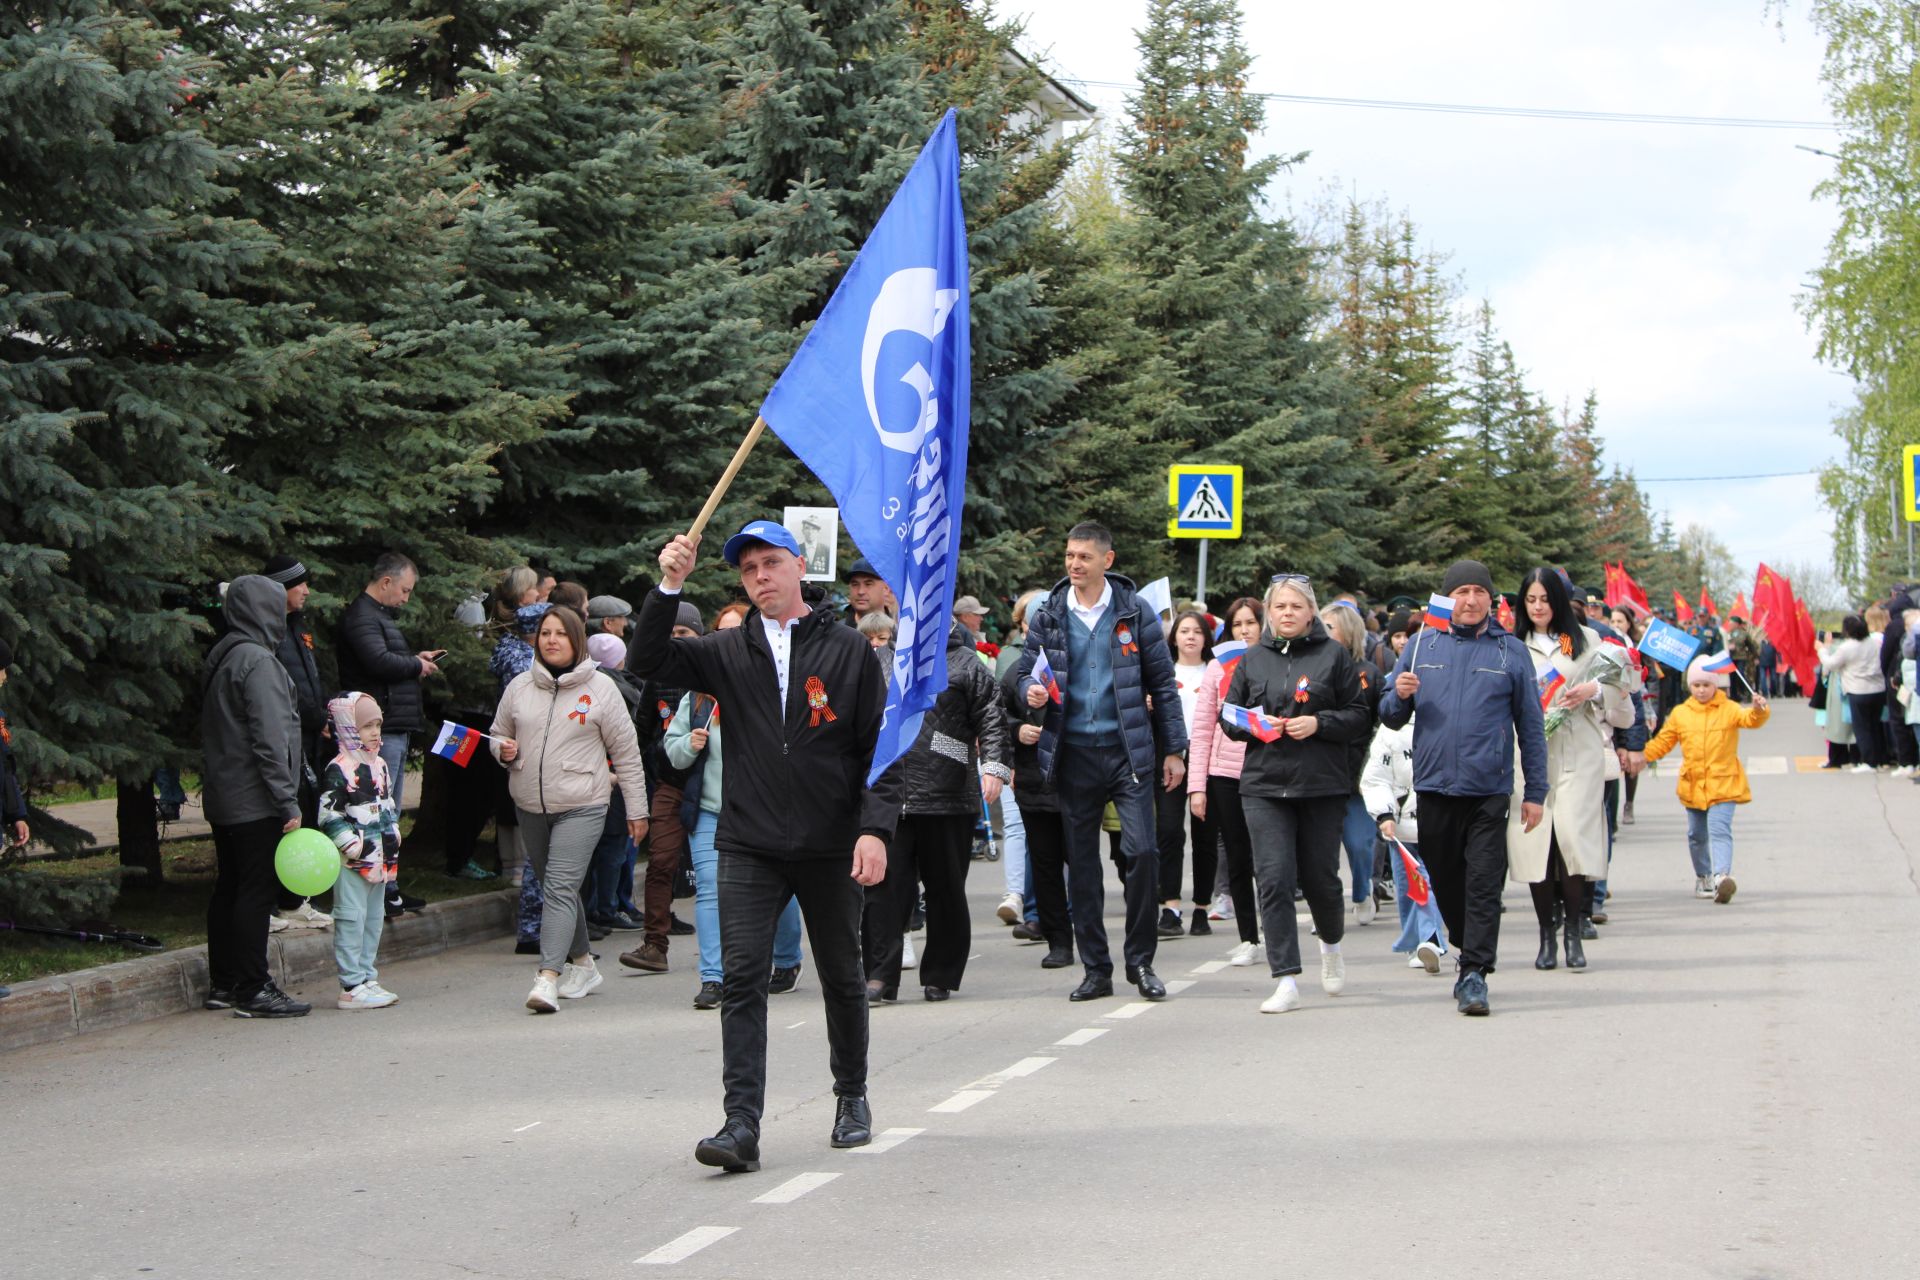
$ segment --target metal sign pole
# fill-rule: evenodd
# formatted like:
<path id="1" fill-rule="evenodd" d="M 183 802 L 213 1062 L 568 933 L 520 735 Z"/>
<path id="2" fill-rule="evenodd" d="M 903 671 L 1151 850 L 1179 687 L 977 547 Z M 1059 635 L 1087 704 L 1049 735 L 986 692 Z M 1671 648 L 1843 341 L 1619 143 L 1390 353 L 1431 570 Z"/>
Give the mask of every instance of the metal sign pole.
<path id="1" fill-rule="evenodd" d="M 1208 550 L 1211 539 L 1202 537 L 1199 541 L 1196 595 L 1196 601 L 1202 604 L 1206 603 Z"/>

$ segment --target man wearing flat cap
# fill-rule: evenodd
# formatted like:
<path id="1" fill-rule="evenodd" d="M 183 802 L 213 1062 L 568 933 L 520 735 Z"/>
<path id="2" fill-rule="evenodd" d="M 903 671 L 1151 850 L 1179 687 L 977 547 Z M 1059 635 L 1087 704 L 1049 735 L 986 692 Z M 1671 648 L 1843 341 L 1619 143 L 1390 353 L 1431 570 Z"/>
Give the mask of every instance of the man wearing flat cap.
<path id="1" fill-rule="evenodd" d="M 589 634 L 605 631 L 624 641 L 632 613 L 632 606 L 623 599 L 610 595 L 596 595 L 588 601 L 586 616 Z"/>

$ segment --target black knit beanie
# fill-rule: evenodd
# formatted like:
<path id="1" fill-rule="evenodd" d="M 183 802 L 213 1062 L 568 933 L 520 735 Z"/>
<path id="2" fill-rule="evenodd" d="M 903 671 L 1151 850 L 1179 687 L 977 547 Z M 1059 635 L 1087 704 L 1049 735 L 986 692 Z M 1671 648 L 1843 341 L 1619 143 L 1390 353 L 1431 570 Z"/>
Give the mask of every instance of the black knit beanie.
<path id="1" fill-rule="evenodd" d="M 1459 560 L 1449 567 L 1444 576 L 1441 593 L 1448 596 L 1463 586 L 1478 585 L 1492 595 L 1494 590 L 1490 573 L 1485 564 L 1472 560 Z"/>

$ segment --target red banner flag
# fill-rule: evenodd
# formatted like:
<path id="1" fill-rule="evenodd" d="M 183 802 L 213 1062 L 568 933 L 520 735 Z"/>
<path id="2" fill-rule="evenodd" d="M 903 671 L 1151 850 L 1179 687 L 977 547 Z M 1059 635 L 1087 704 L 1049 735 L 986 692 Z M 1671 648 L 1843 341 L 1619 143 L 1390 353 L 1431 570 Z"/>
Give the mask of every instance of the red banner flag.
<path id="1" fill-rule="evenodd" d="M 1717 610 L 1707 588 L 1703 585 L 1699 609 L 1702 614 L 1708 617 L 1717 617 Z"/>
<path id="2" fill-rule="evenodd" d="M 1694 610 L 1676 589 L 1673 594 L 1676 620 L 1683 625 L 1690 622 L 1694 619 Z"/>
<path id="3" fill-rule="evenodd" d="M 1737 593 L 1730 616 L 1739 618 L 1751 622 L 1752 620 L 1744 591 Z"/>

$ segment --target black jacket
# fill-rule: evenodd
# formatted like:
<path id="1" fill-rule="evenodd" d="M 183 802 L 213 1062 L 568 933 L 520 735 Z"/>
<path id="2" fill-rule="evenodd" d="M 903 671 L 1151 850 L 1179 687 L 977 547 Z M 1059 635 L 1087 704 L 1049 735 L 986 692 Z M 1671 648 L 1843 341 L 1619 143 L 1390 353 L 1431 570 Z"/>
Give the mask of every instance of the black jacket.
<path id="1" fill-rule="evenodd" d="M 1318 721 L 1317 733 L 1301 741 L 1283 737 L 1269 744 L 1223 721 L 1220 729 L 1230 737 L 1248 744 L 1240 782 L 1240 794 L 1275 799 L 1296 799 L 1353 795 L 1349 746 L 1357 741 L 1364 745 L 1373 719 L 1353 658 L 1329 634 L 1316 616 L 1306 634 L 1289 641 L 1268 633 L 1248 651 L 1235 669 L 1223 701 L 1278 716 L 1314 715 Z"/>
<path id="2" fill-rule="evenodd" d="M 0 715 L 0 824 L 4 824 L 9 830 L 0 833 L 0 843 L 10 840 L 12 824 L 28 819 L 28 810 L 24 795 L 19 783 L 16 763 L 12 749 L 12 735 L 4 715 Z"/>
<path id="3" fill-rule="evenodd" d="M 396 625 L 396 611 L 382 605 L 363 591 L 344 610 L 337 631 L 337 657 L 341 689 L 367 693 L 379 703 L 383 712 L 383 729 L 387 734 L 416 732 L 425 728 L 419 660 Z"/>
<path id="4" fill-rule="evenodd" d="M 287 615 L 287 631 L 276 648 L 276 655 L 292 681 L 296 707 L 301 723 L 303 746 L 311 748 L 317 743 L 322 730 L 328 723 L 327 694 L 323 687 L 314 652 L 311 631 L 307 624 L 302 610 Z M 307 762 L 324 768 L 324 758 L 315 757 Z"/>
<path id="5" fill-rule="evenodd" d="M 1367 720 L 1363 732 L 1347 745 L 1351 794 L 1358 794 L 1360 777 L 1364 770 L 1370 753 L 1374 731 L 1378 718 L 1378 705 L 1382 690 L 1383 677 L 1378 666 L 1370 659 L 1356 665 L 1356 676 L 1361 686 L 1361 704 L 1367 712 Z"/>
<path id="6" fill-rule="evenodd" d="M 714 695 L 724 710 L 726 778 L 716 837 L 716 849 L 783 859 L 849 858 L 860 834 L 892 839 L 901 804 L 901 769 L 889 767 L 870 788 L 865 784 L 885 708 L 885 675 L 866 640 L 824 610 L 813 610 L 795 625 L 791 639 L 789 686 L 785 708 L 778 708 L 778 678 L 759 612 L 750 611 L 741 627 L 686 639 L 671 636 L 680 598 L 654 590 L 645 598 L 631 646 L 629 664 L 635 675 Z"/>
<path id="7" fill-rule="evenodd" d="M 1012 777 L 1011 738 L 1007 719 L 1000 702 L 1000 690 L 974 646 L 972 634 L 964 625 L 954 624 L 946 653 L 948 685 L 924 717 L 915 746 L 903 757 L 905 797 L 903 813 L 919 815 L 978 815 L 981 805 L 979 770 L 976 764 L 975 741 L 987 763 L 984 771 L 1007 781 Z"/>
<path id="8" fill-rule="evenodd" d="M 1039 726 L 1044 722 L 1045 710 L 1028 707 L 1020 690 L 1017 660 L 1002 673 L 999 680 L 1013 753 L 1016 803 L 1021 811 L 1058 812 L 1060 807 L 1057 791 L 1041 766 L 1038 744 L 1024 744 L 1019 740 L 1018 729 L 1024 724 Z"/>

